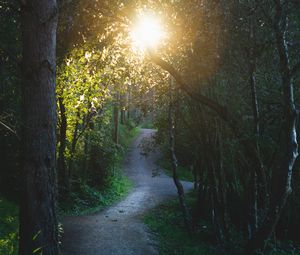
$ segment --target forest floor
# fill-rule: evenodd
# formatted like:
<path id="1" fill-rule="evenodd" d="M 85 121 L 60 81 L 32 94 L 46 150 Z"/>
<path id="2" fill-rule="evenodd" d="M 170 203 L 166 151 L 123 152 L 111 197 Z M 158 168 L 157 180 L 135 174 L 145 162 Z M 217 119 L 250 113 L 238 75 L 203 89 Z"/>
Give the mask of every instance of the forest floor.
<path id="1" fill-rule="evenodd" d="M 145 139 L 151 139 L 155 131 L 150 129 L 142 129 L 140 135 L 137 137 L 129 148 L 123 164 L 123 168 L 126 175 L 134 182 L 134 187 L 127 197 L 122 201 L 98 213 L 86 216 L 68 216 L 63 219 L 63 225 L 64 231 L 62 243 L 62 255 L 128 255 L 132 254 L 137 255 L 151 255 L 158 254 L 157 246 L 152 235 L 143 222 L 143 215 L 153 208 L 167 200 L 176 197 L 177 192 L 171 178 L 165 175 L 157 165 L 156 163 L 159 157 L 159 151 L 150 152 L 144 157 L 141 145 Z M 189 182 L 183 182 L 185 189 L 190 191 L 193 187 L 193 184 Z"/>

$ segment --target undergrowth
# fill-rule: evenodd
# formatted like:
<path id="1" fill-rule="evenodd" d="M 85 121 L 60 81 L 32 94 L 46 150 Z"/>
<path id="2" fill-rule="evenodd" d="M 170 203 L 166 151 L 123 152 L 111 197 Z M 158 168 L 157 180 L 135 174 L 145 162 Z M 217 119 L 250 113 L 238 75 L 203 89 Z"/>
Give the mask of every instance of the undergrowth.
<path id="1" fill-rule="evenodd" d="M 177 173 L 180 180 L 193 182 L 194 180 L 193 174 L 190 168 L 179 165 L 178 165 L 177 169 Z M 168 176 L 172 177 L 172 169 L 171 162 L 167 160 L 164 159 L 160 159 L 157 163 L 164 171 Z"/>
<path id="2" fill-rule="evenodd" d="M 97 187 L 92 187 L 84 183 L 77 183 L 76 187 L 72 191 L 69 195 L 64 201 L 60 203 L 59 210 L 59 215 L 84 215 L 92 213 L 99 211 L 121 199 L 127 195 L 133 185 L 131 181 L 123 174 L 122 169 L 122 164 L 126 152 L 128 147 L 136 136 L 139 134 L 140 128 L 128 125 L 120 125 L 120 142 L 121 150 L 118 150 L 118 154 L 115 159 L 112 165 L 110 166 L 111 170 L 109 170 L 110 173 L 106 179 L 106 185 L 100 189 L 95 188 Z"/>
<path id="3" fill-rule="evenodd" d="M 154 235 L 157 242 L 160 255 L 243 255 L 241 243 L 241 235 L 237 233 L 233 237 L 232 244 L 225 250 L 219 246 L 216 240 L 215 240 L 213 227 L 208 220 L 202 220 L 198 222 L 195 231 L 192 235 L 189 235 L 186 229 L 178 201 L 178 199 L 174 199 L 157 207 L 144 216 L 144 221 Z M 271 243 L 264 252 L 257 252 L 256 255 L 300 255 L 300 248 L 296 246 L 291 242 L 282 241 L 282 242 L 277 241 L 277 243 Z M 190 207 L 196 203 L 196 193 L 191 193 L 186 195 L 186 201 L 189 206 Z"/>
<path id="4" fill-rule="evenodd" d="M 82 183 L 78 183 L 76 186 L 76 192 L 71 192 L 69 198 L 63 203 L 60 204 L 58 212 L 59 216 L 68 215 L 78 215 L 89 214 L 100 210 L 110 205 L 119 200 L 127 194 L 132 186 L 131 181 L 122 174 L 122 162 L 124 158 L 127 147 L 131 144 L 132 140 L 137 136 L 140 130 L 141 129 L 133 127 L 129 128 L 120 126 L 120 140 L 122 147 L 117 158 L 118 160 L 114 164 L 113 169 L 114 167 L 113 175 L 110 176 L 106 187 L 101 190 L 94 188 Z M 18 205 L 0 196 L 0 255 L 17 255 L 18 251 Z"/>
<path id="5" fill-rule="evenodd" d="M 203 221 L 198 231 L 192 236 L 187 233 L 177 199 L 174 199 L 167 203 L 159 206 L 154 209 L 148 214 L 144 218 L 145 223 L 156 236 L 158 242 L 159 254 L 162 255 L 216 255 L 217 251 L 214 245 L 213 237 L 211 233 L 211 227 Z M 194 200 L 194 196 L 190 195 L 188 197 L 188 203 L 190 203 Z"/>
<path id="6" fill-rule="evenodd" d="M 17 205 L 9 201 L 2 197 L 0 197 L 0 254 L 3 255 L 16 255 L 17 253 L 18 231 L 18 209 Z"/>
<path id="7" fill-rule="evenodd" d="M 66 201 L 61 204 L 59 210 L 60 210 L 59 215 L 83 215 L 88 214 L 99 211 L 105 207 L 110 205 L 124 197 L 129 191 L 132 186 L 132 182 L 126 177 L 122 175 L 120 171 L 117 171 L 111 179 L 111 181 L 107 188 L 101 191 L 95 188 L 89 186 L 85 184 L 80 184 L 76 192 L 72 192 Z"/>

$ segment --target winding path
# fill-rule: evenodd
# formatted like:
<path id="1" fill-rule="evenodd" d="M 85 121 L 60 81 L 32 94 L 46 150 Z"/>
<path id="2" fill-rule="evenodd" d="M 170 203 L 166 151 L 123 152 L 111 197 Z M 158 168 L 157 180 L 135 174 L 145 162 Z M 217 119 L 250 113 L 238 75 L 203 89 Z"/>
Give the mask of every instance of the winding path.
<path id="1" fill-rule="evenodd" d="M 135 140 L 129 149 L 124 162 L 124 167 L 126 175 L 134 181 L 134 187 L 128 196 L 122 201 L 99 213 L 87 216 L 66 217 L 63 222 L 64 226 L 64 234 L 62 251 L 63 255 L 155 255 L 159 254 L 155 244 L 151 235 L 142 221 L 141 216 L 147 211 L 165 200 L 176 196 L 176 190 L 171 178 L 162 173 L 155 163 L 158 157 L 158 153 L 152 152 L 146 157 L 141 155 L 141 151 L 140 144 L 143 139 L 150 139 L 155 131 L 148 129 L 142 129 L 140 134 Z M 182 182 L 186 189 L 191 189 L 193 184 L 186 182 Z"/>

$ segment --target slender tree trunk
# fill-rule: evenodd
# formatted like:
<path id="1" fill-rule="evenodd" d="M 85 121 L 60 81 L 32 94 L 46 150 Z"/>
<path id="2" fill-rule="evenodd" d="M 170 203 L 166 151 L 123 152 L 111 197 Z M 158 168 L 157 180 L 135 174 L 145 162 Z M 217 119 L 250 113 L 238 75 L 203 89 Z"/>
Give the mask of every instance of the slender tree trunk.
<path id="1" fill-rule="evenodd" d="M 172 85 L 173 81 L 171 77 L 170 84 L 169 92 L 170 94 L 169 117 L 169 135 L 170 153 L 172 166 L 173 180 L 176 187 L 179 201 L 180 205 L 183 215 L 186 227 L 190 234 L 192 232 L 191 225 L 191 217 L 187 206 L 185 201 L 184 190 L 183 186 L 181 182 L 178 177 L 177 170 L 178 165 L 177 158 L 175 152 L 175 145 L 174 126 L 173 109 L 172 96 L 172 92 L 173 86 Z"/>
<path id="2" fill-rule="evenodd" d="M 222 154 L 222 148 L 220 136 L 217 123 L 215 123 L 215 127 L 216 131 L 214 135 L 211 135 L 215 138 L 211 141 L 208 137 L 209 142 L 207 148 L 212 148 L 209 151 L 207 158 L 211 162 L 209 163 L 210 167 L 210 185 L 212 188 L 213 195 L 212 198 L 212 210 L 214 213 L 214 220 L 215 230 L 219 241 L 221 245 L 225 247 L 229 240 L 229 233 L 228 220 L 227 209 L 226 184 L 225 175 L 223 167 Z"/>
<path id="3" fill-rule="evenodd" d="M 131 109 L 131 86 L 128 85 L 127 89 L 128 93 L 127 91 L 128 95 L 127 104 L 127 119 L 128 121 L 131 117 L 131 111 L 130 113 Z"/>
<path id="4" fill-rule="evenodd" d="M 58 160 L 58 165 L 57 163 L 58 171 L 58 175 L 59 187 L 66 188 L 67 190 L 69 185 L 68 182 L 68 177 L 66 163 L 65 157 L 66 141 L 67 124 L 66 111 L 65 106 L 61 97 L 59 97 L 58 100 L 60 112 L 61 123 L 59 131 L 59 141 L 60 147 L 59 145 Z"/>
<path id="5" fill-rule="evenodd" d="M 262 191 L 267 190 L 267 187 L 263 187 L 266 185 L 265 174 L 264 172 L 262 175 L 261 171 L 264 171 L 259 154 L 259 149 L 258 140 L 260 133 L 259 110 L 257 93 L 256 78 L 255 72 L 256 66 L 256 60 L 254 50 L 254 46 L 252 46 L 250 50 L 250 59 L 249 76 L 251 92 L 252 106 L 253 118 L 253 128 L 256 141 L 256 147 L 257 155 L 256 160 L 258 160 L 257 165 L 259 166 L 259 170 L 255 167 L 251 169 L 250 177 L 249 202 L 249 219 L 248 234 L 248 238 L 251 239 L 257 228 L 258 220 L 257 201 L 258 203 L 258 188 L 257 179 L 258 173 L 261 178 L 261 186 L 263 186 Z M 267 206 L 267 199 L 262 203 Z M 253 31 L 253 24 L 250 30 Z M 252 33 L 251 39 L 254 40 Z M 264 197 L 268 197 L 267 193 Z"/>
<path id="6" fill-rule="evenodd" d="M 89 168 L 89 164 L 91 152 L 91 137 L 89 132 L 88 131 L 85 135 L 84 140 L 84 156 L 85 154 L 84 161 L 83 172 L 82 174 L 84 182 L 87 183 L 89 180 L 89 172 L 88 174 Z"/>
<path id="7" fill-rule="evenodd" d="M 70 152 L 70 157 L 68 167 L 68 176 L 67 176 L 69 184 L 69 190 L 71 185 L 71 183 L 70 182 L 72 178 L 73 169 L 74 161 L 74 156 L 76 149 L 76 145 L 78 140 L 79 122 L 77 119 L 73 133 Z M 79 112 L 78 114 L 78 118 L 79 118 Z"/>
<path id="8" fill-rule="evenodd" d="M 218 157 L 219 187 L 220 195 L 219 193 L 220 199 L 220 203 L 221 217 L 222 217 L 221 221 L 223 226 L 224 232 L 224 237 L 225 247 L 230 240 L 229 231 L 229 224 L 228 209 L 227 198 L 226 179 L 226 175 L 224 170 L 223 159 L 223 149 L 221 133 L 218 126 L 217 127 L 217 143 L 216 145 Z"/>
<path id="9" fill-rule="evenodd" d="M 197 198 L 196 207 L 192 216 L 192 226 L 195 227 L 198 221 L 202 215 L 203 210 L 204 206 L 204 188 L 203 179 L 204 171 L 201 171 L 201 164 L 199 163 L 200 159 L 199 158 L 196 162 L 195 167 L 195 169 L 194 169 L 197 174 L 197 184 L 196 182 L 197 188 Z"/>
<path id="10" fill-rule="evenodd" d="M 57 220 L 55 208 L 56 206 L 56 180 L 55 165 L 56 161 L 55 156 L 56 136 L 55 132 L 56 128 L 56 105 L 55 94 L 56 50 L 57 6 L 56 0 L 23 0 L 21 9 L 22 16 L 23 61 L 22 66 L 23 82 L 22 95 L 23 125 L 22 148 L 22 185 L 20 209 L 20 226 L 19 255 L 32 255 L 34 251 L 38 249 L 43 255 L 58 255 L 58 243 Z"/>
<path id="11" fill-rule="evenodd" d="M 121 121 L 121 124 L 124 125 L 125 123 L 126 112 L 125 111 L 122 107 L 121 112 L 121 119 L 120 117 Z"/>
<path id="12" fill-rule="evenodd" d="M 290 70 L 288 51 L 286 42 L 287 18 L 284 14 L 285 11 L 281 2 L 276 0 L 276 9 L 274 27 L 276 39 L 276 44 L 279 56 L 280 64 L 280 71 L 283 95 L 284 123 L 284 152 L 280 166 L 274 170 L 272 178 L 272 190 L 269 209 L 266 217 L 262 225 L 252 239 L 248 242 L 247 247 L 248 251 L 252 252 L 257 249 L 263 247 L 265 241 L 269 239 L 273 233 L 277 224 L 288 197 L 292 190 L 291 183 L 294 163 L 298 156 L 298 148 L 296 124 L 297 112 L 295 108 L 293 92 L 293 80 L 291 76 L 291 68 Z"/>
<path id="13" fill-rule="evenodd" d="M 121 124 L 124 125 L 126 122 L 126 95 L 122 94 L 121 94 L 119 98 L 120 98 L 120 110 L 121 114 L 120 119 Z"/>
<path id="14" fill-rule="evenodd" d="M 117 94 L 116 99 L 114 106 L 114 135 L 113 133 L 114 142 L 117 144 L 119 144 L 119 94 Z"/>

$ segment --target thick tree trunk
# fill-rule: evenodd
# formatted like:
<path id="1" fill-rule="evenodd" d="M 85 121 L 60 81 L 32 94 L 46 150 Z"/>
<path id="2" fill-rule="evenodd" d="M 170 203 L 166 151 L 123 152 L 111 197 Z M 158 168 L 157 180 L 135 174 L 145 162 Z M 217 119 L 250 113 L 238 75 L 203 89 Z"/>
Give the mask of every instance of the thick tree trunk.
<path id="1" fill-rule="evenodd" d="M 57 8 L 56 0 L 23 0 L 22 3 L 22 24 L 23 58 L 22 68 L 23 80 L 22 96 L 23 124 L 22 149 L 22 185 L 20 209 L 20 228 L 19 255 L 31 255 L 37 250 L 44 255 L 58 255 L 58 242 L 57 221 L 55 208 L 56 206 L 56 189 L 55 156 L 56 136 L 55 132 L 56 128 L 56 112 L 55 89 L 56 56 L 55 52 L 56 48 Z"/>

